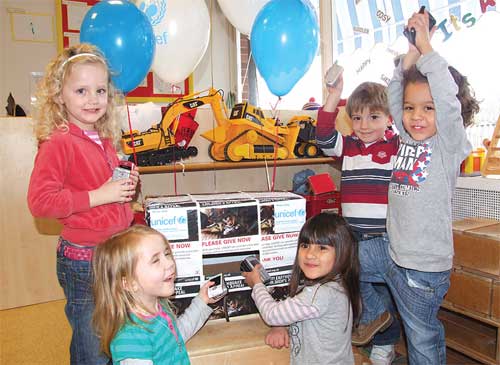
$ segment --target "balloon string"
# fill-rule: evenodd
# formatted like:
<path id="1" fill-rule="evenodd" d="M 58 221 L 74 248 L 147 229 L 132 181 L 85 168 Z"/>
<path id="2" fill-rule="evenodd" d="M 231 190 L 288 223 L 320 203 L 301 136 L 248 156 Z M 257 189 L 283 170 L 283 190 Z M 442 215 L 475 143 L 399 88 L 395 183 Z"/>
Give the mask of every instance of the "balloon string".
<path id="1" fill-rule="evenodd" d="M 276 176 L 277 167 L 277 163 L 278 139 L 278 126 L 276 126 L 276 133 L 274 147 L 273 167 L 272 183 L 271 188 L 271 192 L 274 192 Z"/>
<path id="2" fill-rule="evenodd" d="M 211 66 L 210 70 L 211 76 L 211 83 L 212 89 L 214 86 L 214 78 L 213 51 L 213 37 L 212 33 L 213 29 L 213 5 L 213 0 L 210 0 L 210 49 L 210 60 Z"/>
<path id="3" fill-rule="evenodd" d="M 242 86 L 243 88 L 245 84 L 247 79 L 249 68 L 249 64 L 251 60 L 252 54 L 252 52 L 250 48 L 245 71 L 245 73 L 242 82 Z"/>
<path id="4" fill-rule="evenodd" d="M 278 99 L 273 108 L 272 104 L 271 106 L 273 117 L 274 118 L 275 118 L 276 127 L 276 135 L 274 141 L 273 173 L 272 178 L 271 192 L 274 192 L 276 178 L 277 166 L 277 162 L 278 142 L 279 136 L 278 131 L 279 133 L 279 124 L 278 126 L 279 121 L 280 120 L 274 117 L 280 113 L 278 112 L 277 114 L 276 110 L 281 100 L 281 97 L 278 97 Z"/>
<path id="5" fill-rule="evenodd" d="M 272 190 L 271 189 L 270 183 L 269 176 L 268 166 L 266 157 L 264 156 L 265 167 L 266 177 L 268 191 Z"/>
<path id="6" fill-rule="evenodd" d="M 134 160 L 135 165 L 138 166 L 137 157 L 135 146 L 134 139 L 132 131 L 131 120 L 130 116 L 129 105 L 125 98 L 126 109 L 127 109 L 128 124 L 129 128 L 129 132 L 131 139 L 132 148 Z"/>
<path id="7" fill-rule="evenodd" d="M 173 171 L 174 189 L 174 195 L 176 196 L 178 195 L 177 188 L 177 180 L 176 167 L 175 150 L 174 148 L 173 153 Z"/>
<path id="8" fill-rule="evenodd" d="M 280 96 L 279 96 L 274 106 L 270 103 L 271 110 L 272 114 L 272 116 L 277 122 L 277 117 L 279 113 L 279 112 L 280 111 L 276 112 L 278 106 L 281 101 L 282 100 Z"/>

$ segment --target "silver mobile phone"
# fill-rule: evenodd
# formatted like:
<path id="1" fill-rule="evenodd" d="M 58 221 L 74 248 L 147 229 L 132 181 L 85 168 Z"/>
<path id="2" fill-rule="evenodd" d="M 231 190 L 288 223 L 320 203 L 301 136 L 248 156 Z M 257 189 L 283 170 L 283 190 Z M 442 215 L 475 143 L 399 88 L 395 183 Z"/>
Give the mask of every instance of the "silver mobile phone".
<path id="1" fill-rule="evenodd" d="M 221 273 L 209 278 L 207 279 L 212 282 L 216 283 L 212 286 L 208 288 L 208 294 L 209 298 L 214 298 L 219 299 L 226 295 L 228 291 L 222 273 Z"/>
<path id="2" fill-rule="evenodd" d="M 131 163 L 127 161 L 121 161 L 119 166 L 115 167 L 113 171 L 112 180 L 116 180 L 127 179 L 130 177 L 130 173 L 133 167 L 133 163 Z"/>
<path id="3" fill-rule="evenodd" d="M 325 83 L 327 87 L 334 87 L 335 84 L 340 76 L 343 72 L 344 68 L 336 63 L 335 63 L 328 69 L 325 75 Z"/>

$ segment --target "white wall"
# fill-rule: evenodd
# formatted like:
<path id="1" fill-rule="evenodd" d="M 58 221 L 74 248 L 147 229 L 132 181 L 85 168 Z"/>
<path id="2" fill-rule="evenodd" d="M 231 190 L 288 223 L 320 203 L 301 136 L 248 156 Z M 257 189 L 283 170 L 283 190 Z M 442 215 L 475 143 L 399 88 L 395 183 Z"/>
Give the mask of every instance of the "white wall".
<path id="1" fill-rule="evenodd" d="M 29 13 L 40 13 L 53 15 L 55 22 L 56 6 L 54 0 L 0 0 L 0 105 L 0 116 L 6 116 L 5 106 L 10 91 L 17 102 L 28 114 L 31 110 L 30 99 L 30 73 L 34 71 L 44 71 L 47 64 L 57 53 L 57 39 L 52 43 L 42 43 L 13 41 L 11 36 L 9 11 L 25 11 Z M 194 72 L 194 91 L 203 90 L 213 85 L 217 89 L 221 88 L 227 93 L 231 88 L 236 91 L 235 65 L 235 48 L 235 30 L 226 19 L 216 0 L 206 0 L 207 6 L 211 13 L 212 29 L 210 42 L 203 58 Z"/>

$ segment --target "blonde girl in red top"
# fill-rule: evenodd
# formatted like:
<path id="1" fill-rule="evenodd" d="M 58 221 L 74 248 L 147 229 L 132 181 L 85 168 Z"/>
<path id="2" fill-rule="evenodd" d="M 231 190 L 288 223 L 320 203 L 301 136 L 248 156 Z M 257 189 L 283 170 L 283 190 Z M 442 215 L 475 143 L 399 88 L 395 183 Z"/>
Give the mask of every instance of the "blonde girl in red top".
<path id="1" fill-rule="evenodd" d="M 99 341 L 91 327 L 93 308 L 91 261 L 95 246 L 104 241 L 112 235 L 130 226 L 134 215 L 128 203 L 134 198 L 139 175 L 136 167 L 132 170 L 129 178 L 113 181 L 111 177 L 114 169 L 119 163 L 115 146 L 119 140 L 120 132 L 114 117 L 114 107 L 117 94 L 112 84 L 107 63 L 102 54 L 92 45 L 80 44 L 64 50 L 48 65 L 37 95 L 38 103 L 35 118 L 35 132 L 39 145 L 28 189 L 28 206 L 35 217 L 57 218 L 63 227 L 57 249 L 57 276 L 67 299 L 65 312 L 73 330 L 70 351 L 72 364 L 106 364 L 108 359 L 99 352 Z"/>

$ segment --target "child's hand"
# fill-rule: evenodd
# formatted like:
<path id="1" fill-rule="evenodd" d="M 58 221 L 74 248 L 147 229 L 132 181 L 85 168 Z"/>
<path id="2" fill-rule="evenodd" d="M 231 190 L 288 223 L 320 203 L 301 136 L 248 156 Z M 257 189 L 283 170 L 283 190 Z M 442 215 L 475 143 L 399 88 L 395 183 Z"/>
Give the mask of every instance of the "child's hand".
<path id="1" fill-rule="evenodd" d="M 126 203 L 132 201 L 135 194 L 135 190 L 137 182 L 134 184 L 130 184 L 129 180 L 125 179 L 117 180 L 113 181 L 110 177 L 102 186 L 95 190 L 89 191 L 89 195 L 90 207 L 93 207 L 106 204 L 113 203 Z"/>
<path id="2" fill-rule="evenodd" d="M 201 286 L 199 294 L 198 294 L 203 301 L 207 304 L 211 304 L 217 302 L 222 298 L 226 295 L 224 295 L 212 298 L 211 299 L 208 295 L 208 288 L 209 288 L 215 284 L 213 281 L 207 281 L 206 283 Z"/>
<path id="3" fill-rule="evenodd" d="M 338 105 L 340 100 L 343 89 L 343 74 L 340 74 L 337 79 L 335 83 L 331 86 L 327 86 L 328 95 L 323 106 L 323 110 L 327 112 L 334 112 Z"/>
<path id="4" fill-rule="evenodd" d="M 210 299 L 208 296 L 208 288 L 214 285 L 215 283 L 211 281 L 207 281 L 206 283 L 202 285 L 198 294 L 203 301 L 207 304 L 210 303 Z"/>
<path id="5" fill-rule="evenodd" d="M 339 96 L 339 98 L 343 90 L 343 73 L 341 73 L 338 77 L 334 84 L 332 86 L 328 86 L 327 84 L 327 90 L 329 94 L 335 94 Z"/>
<path id="6" fill-rule="evenodd" d="M 257 264 L 253 269 L 251 272 L 242 272 L 242 276 L 245 278 L 245 282 L 252 288 L 257 284 L 262 282 L 260 275 L 260 269 L 262 266 L 261 264 Z"/>
<path id="7" fill-rule="evenodd" d="M 410 19 L 409 19 L 407 27 L 410 29 L 414 28 L 416 33 L 415 46 L 410 43 L 410 52 L 413 46 L 421 54 L 425 54 L 432 51 L 432 47 L 430 43 L 430 40 L 435 31 L 435 26 L 429 33 L 429 16 L 426 10 L 424 14 L 418 13 L 414 13 Z"/>
<path id="8" fill-rule="evenodd" d="M 129 181 L 133 186 L 135 191 L 139 181 L 139 172 L 138 168 L 134 163 L 133 168 L 130 173 Z"/>
<path id="9" fill-rule="evenodd" d="M 267 334 L 265 338 L 265 343 L 272 348 L 276 349 L 280 349 L 284 347 L 287 348 L 289 347 L 289 336 L 288 331 L 286 327 L 272 327 L 270 331 Z"/>

